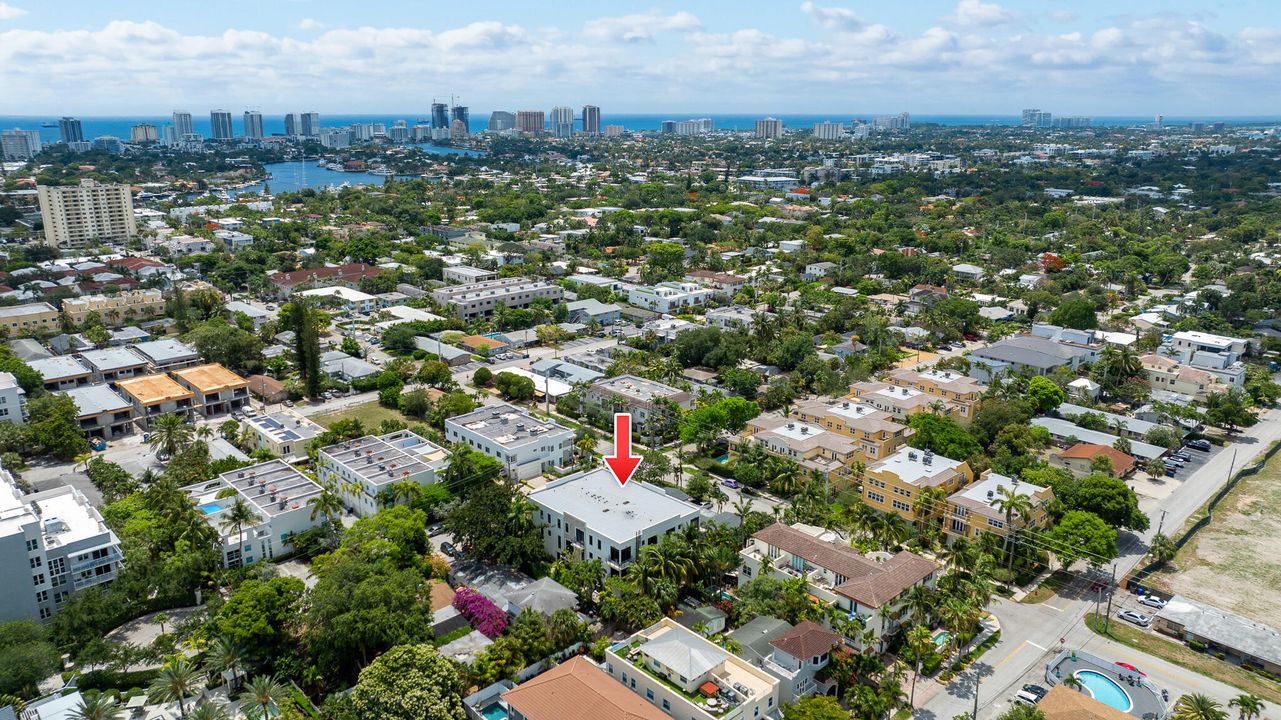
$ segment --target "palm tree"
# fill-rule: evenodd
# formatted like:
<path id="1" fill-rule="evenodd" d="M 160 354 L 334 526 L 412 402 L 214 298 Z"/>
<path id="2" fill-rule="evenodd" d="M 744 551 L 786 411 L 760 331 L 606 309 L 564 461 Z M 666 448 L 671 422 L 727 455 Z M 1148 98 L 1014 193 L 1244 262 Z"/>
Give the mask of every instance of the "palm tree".
<path id="1" fill-rule="evenodd" d="M 1002 552 L 1007 558 L 1007 567 L 1012 566 L 1013 554 L 1010 550 L 1010 543 L 1014 534 L 1013 518 L 1017 514 L 1020 520 L 1020 525 L 1025 526 L 1033 508 L 1033 503 L 1030 497 L 1019 492 L 1017 488 L 1010 485 L 999 485 L 996 490 L 995 497 L 992 502 L 992 507 L 1004 513 L 1005 529 Z"/>
<path id="2" fill-rule="evenodd" d="M 261 709 L 261 716 L 262 720 L 270 718 L 270 706 L 275 705 L 278 709 L 282 707 L 285 701 L 289 696 L 286 687 L 273 676 L 256 676 L 246 684 L 245 692 L 241 695 L 242 699 L 246 697 Z"/>
<path id="3" fill-rule="evenodd" d="M 201 701 L 195 707 L 188 720 L 230 720 L 230 716 L 225 709 L 208 701 Z"/>
<path id="4" fill-rule="evenodd" d="M 686 584 L 695 574 L 695 562 L 682 543 L 668 541 L 655 545 L 643 547 L 636 562 L 629 570 L 638 585 L 650 595 L 658 581 L 665 581 L 680 586 Z"/>
<path id="5" fill-rule="evenodd" d="M 232 686 L 238 686 L 240 682 L 239 670 L 241 664 L 245 659 L 247 653 L 244 647 L 227 637 L 220 637 L 211 645 L 206 654 L 206 663 L 210 670 L 219 673 L 231 671 L 232 675 Z"/>
<path id="6" fill-rule="evenodd" d="M 185 699 L 197 691 L 201 675 L 201 671 L 185 657 L 177 656 L 161 669 L 149 689 L 149 696 L 162 702 L 172 702 L 176 701 L 179 705 L 181 717 L 187 717 Z"/>
<path id="7" fill-rule="evenodd" d="M 891 512 L 882 515 L 876 525 L 876 533 L 879 547 L 884 550 L 899 546 L 906 542 L 912 536 L 912 528 L 904 518 L 896 513 Z"/>
<path id="8" fill-rule="evenodd" d="M 1224 710 L 1219 702 L 1204 694 L 1195 693 L 1181 696 L 1175 705 L 1171 720 L 1227 720 L 1228 712 Z"/>
<path id="9" fill-rule="evenodd" d="M 909 589 L 904 598 L 904 607 L 918 624 L 927 625 L 932 612 L 937 607 L 939 599 L 938 592 L 929 586 L 918 584 Z"/>
<path id="10" fill-rule="evenodd" d="M 165 414 L 152 420 L 148 429 L 149 435 L 148 442 L 152 449 L 163 453 L 171 457 L 191 443 L 194 437 L 194 430 L 184 417 L 178 414 Z"/>
<path id="11" fill-rule="evenodd" d="M 104 693 L 81 698 L 80 702 L 72 711 L 70 717 L 74 720 L 118 720 L 123 717 L 123 711 L 114 697 Z"/>
<path id="12" fill-rule="evenodd" d="M 1162 533 L 1159 533 L 1153 537 L 1150 545 L 1149 552 L 1154 561 L 1163 565 L 1172 561 L 1176 556 L 1178 549 L 1177 544 L 1169 537 Z"/>
<path id="13" fill-rule="evenodd" d="M 926 652 L 932 649 L 933 643 L 929 628 L 923 625 L 916 625 L 909 630 L 906 636 L 907 644 L 915 656 L 916 661 L 908 703 L 914 708 L 914 696 L 916 681 L 921 671 L 923 659 Z"/>
<path id="14" fill-rule="evenodd" d="M 310 498 L 308 502 L 311 506 L 310 519 L 314 521 L 318 517 L 323 516 L 328 524 L 334 524 L 341 515 L 344 509 L 341 497 L 326 486 L 320 493 Z"/>
<path id="15" fill-rule="evenodd" d="M 1079 691 L 1084 690 L 1084 685 L 1078 678 L 1073 675 L 1069 675 L 1061 680 L 1060 684 L 1065 687 Z"/>
<path id="16" fill-rule="evenodd" d="M 1249 693 L 1245 693 L 1235 697 L 1228 702 L 1229 707 L 1237 708 L 1239 713 L 1239 720 L 1251 720 L 1261 715 L 1265 707 L 1265 705 L 1259 697 Z"/>
<path id="17" fill-rule="evenodd" d="M 221 525 L 224 530 L 235 529 L 238 539 L 237 549 L 243 551 L 244 540 L 243 529 L 244 525 L 255 525 L 261 520 L 246 500 L 239 496 L 227 510 L 225 517 L 221 520 Z M 243 565 L 243 555 L 237 562 Z"/>
<path id="18" fill-rule="evenodd" d="M 741 524 L 745 522 L 747 516 L 752 510 L 752 504 L 750 498 L 745 497 L 740 495 L 740 498 L 732 503 L 732 507 Z"/>

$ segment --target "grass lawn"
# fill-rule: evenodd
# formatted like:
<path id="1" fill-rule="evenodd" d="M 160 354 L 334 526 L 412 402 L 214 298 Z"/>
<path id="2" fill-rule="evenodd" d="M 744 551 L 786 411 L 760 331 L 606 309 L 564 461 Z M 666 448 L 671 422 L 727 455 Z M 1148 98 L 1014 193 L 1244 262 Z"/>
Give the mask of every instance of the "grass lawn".
<path id="1" fill-rule="evenodd" d="M 1047 579 L 1023 598 L 1020 602 L 1030 604 L 1041 603 L 1056 595 L 1058 591 L 1068 584 L 1071 580 L 1071 575 L 1062 570 L 1056 570 Z"/>
<path id="2" fill-rule="evenodd" d="M 384 420 L 391 419 L 398 420 L 411 424 L 424 422 L 404 415 L 397 410 L 385 407 L 376 400 L 356 405 L 332 412 L 313 415 L 310 419 L 327 428 L 340 420 L 355 419 L 360 420 L 368 430 L 375 431 L 380 423 Z"/>
<path id="3" fill-rule="evenodd" d="M 1091 614 L 1086 617 L 1086 625 L 1096 633 L 1141 651 L 1237 688 L 1254 694 L 1274 705 L 1281 704 L 1281 685 L 1208 654 L 1195 651 L 1181 643 L 1174 642 L 1156 634 L 1139 631 L 1113 619 L 1108 633 L 1103 633 L 1103 621 Z"/>

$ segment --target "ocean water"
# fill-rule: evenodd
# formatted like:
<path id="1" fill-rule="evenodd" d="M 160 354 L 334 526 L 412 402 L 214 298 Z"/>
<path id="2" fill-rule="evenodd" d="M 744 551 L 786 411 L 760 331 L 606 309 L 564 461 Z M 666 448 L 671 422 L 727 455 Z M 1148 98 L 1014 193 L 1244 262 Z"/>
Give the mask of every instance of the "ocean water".
<path id="1" fill-rule="evenodd" d="M 755 121 L 770 114 L 679 113 L 663 114 L 627 114 L 611 115 L 603 108 L 601 125 L 621 124 L 629 131 L 659 130 L 662 121 L 710 117 L 719 130 L 751 130 Z M 113 136 L 128 141 L 132 125 L 142 123 L 154 124 L 159 128 L 171 123 L 171 115 L 159 116 L 80 116 L 86 141 L 101 136 Z M 913 123 L 951 126 L 1017 126 L 1022 119 L 1017 115 L 991 114 L 987 115 L 912 115 Z M 425 113 L 321 115 L 322 127 L 338 127 L 359 123 L 384 123 L 389 127 L 397 120 L 404 120 L 411 126 L 429 116 Z M 785 127 L 807 128 L 821 121 L 848 122 L 856 118 L 867 120 L 884 113 L 774 114 L 770 116 L 783 120 Z M 58 127 L 41 127 L 44 122 L 56 123 L 59 118 L 52 116 L 0 116 L 0 129 L 18 128 L 39 130 L 44 141 L 53 142 L 59 140 Z M 1281 123 L 1281 117 L 1217 117 L 1209 116 L 1168 116 L 1163 120 L 1167 126 L 1187 125 L 1193 122 L 1223 122 L 1235 125 Z M 1153 123 L 1153 116 L 1128 116 L 1124 117 L 1094 117 L 1095 126 L 1127 126 Z M 268 135 L 284 133 L 284 115 L 263 115 L 264 130 Z M 193 113 L 193 131 L 207 137 L 211 134 L 209 114 Z M 479 132 L 486 128 L 490 113 L 475 111 L 471 113 L 472 131 Z M 233 128 L 238 135 L 243 132 L 241 115 L 233 112 Z"/>
<path id="2" fill-rule="evenodd" d="M 270 174 L 266 183 L 273 193 L 293 192 L 306 188 L 320 189 L 327 187 L 339 187 L 343 185 L 383 185 L 386 177 L 372 174 L 335 171 L 318 166 L 316 160 L 264 164 L 264 169 Z M 238 189 L 237 192 L 261 193 L 263 185 L 259 183 Z"/>

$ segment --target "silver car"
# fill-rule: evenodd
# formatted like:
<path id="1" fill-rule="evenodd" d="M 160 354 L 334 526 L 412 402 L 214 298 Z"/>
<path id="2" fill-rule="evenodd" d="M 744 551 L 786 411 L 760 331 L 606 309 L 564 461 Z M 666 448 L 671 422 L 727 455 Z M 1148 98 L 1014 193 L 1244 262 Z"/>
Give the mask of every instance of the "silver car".
<path id="1" fill-rule="evenodd" d="M 1148 627 L 1152 619 L 1145 614 L 1130 610 L 1122 610 L 1118 613 L 1118 617 L 1141 627 Z"/>

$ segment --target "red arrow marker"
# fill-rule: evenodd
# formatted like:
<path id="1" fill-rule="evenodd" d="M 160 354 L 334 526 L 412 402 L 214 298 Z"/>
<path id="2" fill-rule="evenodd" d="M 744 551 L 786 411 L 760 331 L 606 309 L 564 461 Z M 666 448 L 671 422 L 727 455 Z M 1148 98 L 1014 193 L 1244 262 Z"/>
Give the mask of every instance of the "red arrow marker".
<path id="1" fill-rule="evenodd" d="M 641 462 L 641 457 L 631 455 L 630 447 L 631 439 L 631 415 L 627 413 L 615 413 L 614 418 L 614 436 L 615 452 L 613 456 L 608 456 L 604 459 L 621 486 L 625 486 Z"/>

